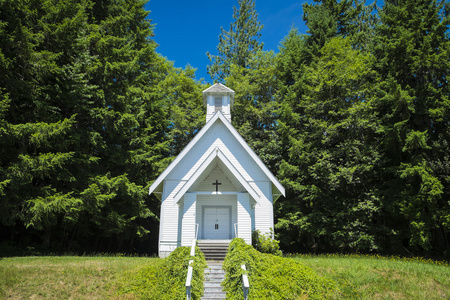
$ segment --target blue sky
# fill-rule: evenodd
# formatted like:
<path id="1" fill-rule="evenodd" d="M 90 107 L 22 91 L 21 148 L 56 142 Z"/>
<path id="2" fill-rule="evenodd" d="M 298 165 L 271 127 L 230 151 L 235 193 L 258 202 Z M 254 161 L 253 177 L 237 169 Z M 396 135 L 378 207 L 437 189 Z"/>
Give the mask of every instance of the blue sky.
<path id="1" fill-rule="evenodd" d="M 149 17 L 154 25 L 155 40 L 159 45 L 156 51 L 174 62 L 175 67 L 184 67 L 188 64 L 197 69 L 195 78 L 211 83 L 213 83 L 206 71 L 206 66 L 210 63 L 206 55 L 207 51 L 215 55 L 221 26 L 227 31 L 233 19 L 233 5 L 237 6 L 237 0 L 151 0 L 145 5 L 146 10 L 151 11 Z M 307 29 L 302 19 L 302 3 L 313 1 L 283 0 L 256 0 L 255 3 L 259 21 L 264 25 L 262 32 L 261 40 L 264 44 L 264 50 L 273 50 L 278 53 L 278 46 L 282 40 L 288 33 L 291 27 L 295 27 L 302 33 L 306 33 Z"/>

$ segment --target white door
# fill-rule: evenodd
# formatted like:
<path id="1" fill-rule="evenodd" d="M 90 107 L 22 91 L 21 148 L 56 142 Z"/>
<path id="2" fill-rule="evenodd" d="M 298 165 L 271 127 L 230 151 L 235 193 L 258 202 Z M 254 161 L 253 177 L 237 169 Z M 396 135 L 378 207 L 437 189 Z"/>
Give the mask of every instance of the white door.
<path id="1" fill-rule="evenodd" d="M 230 208 L 222 208 L 206 207 L 204 210 L 204 239 L 230 239 Z"/>

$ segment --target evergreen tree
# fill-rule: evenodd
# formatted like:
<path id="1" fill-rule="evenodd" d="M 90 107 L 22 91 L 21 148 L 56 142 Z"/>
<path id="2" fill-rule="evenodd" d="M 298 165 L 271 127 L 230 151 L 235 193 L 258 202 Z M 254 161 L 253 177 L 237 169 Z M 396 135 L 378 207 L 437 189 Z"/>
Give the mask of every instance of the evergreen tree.
<path id="1" fill-rule="evenodd" d="M 235 100 L 232 115 L 232 124 L 273 173 L 277 171 L 280 160 L 280 151 L 276 128 L 277 116 L 276 112 L 278 104 L 276 98 L 277 79 L 275 75 L 276 58 L 273 52 L 259 51 L 250 57 L 247 64 L 247 69 L 236 64 L 231 64 L 230 76 L 226 77 L 226 85 L 235 91 Z"/>
<path id="2" fill-rule="evenodd" d="M 234 7 L 233 17 L 235 21 L 230 25 L 230 30 L 226 31 L 222 28 L 222 32 L 219 38 L 219 44 L 217 48 L 219 55 L 215 56 L 207 53 L 212 65 L 208 66 L 208 72 L 213 79 L 224 83 L 236 92 L 234 106 L 232 114 L 232 124 L 268 166 L 273 172 L 277 169 L 279 158 L 278 144 L 275 130 L 276 122 L 276 102 L 274 97 L 276 92 L 276 79 L 274 74 L 275 56 L 273 52 L 266 52 L 262 51 L 263 44 L 258 41 L 261 36 L 260 32 L 263 27 L 257 19 L 258 15 L 255 9 L 255 2 L 251 0 L 238 0 L 238 8 Z"/>
<path id="3" fill-rule="evenodd" d="M 338 36 L 351 38 L 352 45 L 361 48 L 368 49 L 372 46 L 374 33 L 374 28 L 377 23 L 377 17 L 374 13 L 376 8 L 376 2 L 366 6 L 365 1 L 341 0 L 343 1 L 331 0 L 315 0 L 316 4 L 310 4 L 304 3 L 303 8 L 304 14 L 303 19 L 308 27 L 308 44 L 313 53 L 317 53 L 330 38 Z"/>
<path id="4" fill-rule="evenodd" d="M 157 89 L 162 92 L 160 97 L 163 97 L 165 110 L 162 112 L 170 124 L 166 130 L 166 134 L 169 144 L 169 155 L 167 160 L 173 160 L 187 145 L 191 141 L 195 135 L 205 124 L 206 112 L 203 106 L 202 91 L 207 88 L 194 80 L 194 69 L 189 66 L 184 70 L 174 68 L 172 62 L 166 62 L 165 68 L 168 75 L 158 84 Z"/>
<path id="5" fill-rule="evenodd" d="M 448 2 L 442 1 L 424 0 L 418 1 L 404 0 L 400 1 L 386 1 L 380 13 L 381 23 L 377 29 L 376 67 L 382 78 L 382 96 L 379 101 L 378 106 L 382 122 L 384 163 L 383 168 L 386 185 L 383 192 L 386 205 L 392 218 L 392 226 L 397 234 L 392 239 L 393 247 L 409 246 L 416 251 L 429 250 L 448 249 L 450 228 L 448 224 L 450 208 L 447 200 L 449 192 L 448 146 L 449 136 L 449 88 L 447 75 L 450 68 L 449 37 L 448 27 L 450 23 Z M 400 240 L 402 244 L 394 242 Z"/>
<path id="6" fill-rule="evenodd" d="M 22 225 L 44 231 L 44 244 L 49 244 L 52 229 L 59 223 L 65 228 L 77 220 L 77 215 L 80 210 L 81 202 L 69 185 L 76 180 L 75 175 L 76 167 L 73 136 L 71 136 L 76 123 L 75 114 L 66 112 L 64 105 L 65 97 L 82 101 L 86 99 L 86 80 L 80 72 L 80 65 L 87 45 L 78 39 L 84 35 L 86 24 L 85 1 L 2 1 L 0 10 L 2 23 L 1 29 L 3 72 L 0 88 L 10 101 L 8 109 L 4 111 L 4 127 L 2 143 L 2 152 L 1 168 L 7 171 L 2 174 L 2 181 L 8 182 L 3 191 L 1 224 L 8 227 L 11 239 L 23 229 Z"/>
<path id="7" fill-rule="evenodd" d="M 151 24 L 141 1 L 47 0 L 43 1 L 21 0 L 0 2 L 1 70 L 5 76 L 0 77 L 1 104 L 0 108 L 1 128 L 0 189 L 2 195 L 0 220 L 2 236 L 8 236 L 13 243 L 17 234 L 43 242 L 45 246 L 74 247 L 111 250 L 119 250 L 122 245 L 146 234 L 159 209 L 159 203 L 148 197 L 147 190 L 149 184 L 167 164 L 166 158 L 170 154 L 168 131 L 170 124 L 163 113 L 165 103 L 158 86 L 169 74 L 164 71 L 165 60 L 156 53 Z"/>
<path id="8" fill-rule="evenodd" d="M 381 204 L 375 188 L 377 177 L 372 175 L 380 158 L 376 148 L 376 123 L 373 117 L 372 103 L 375 74 L 370 67 L 371 60 L 369 55 L 351 48 L 349 39 L 332 38 L 325 45 L 310 66 L 305 67 L 304 93 L 302 98 L 297 98 L 295 94 L 289 95 L 281 105 L 280 134 L 289 142 L 288 157 L 282 163 L 279 174 L 288 190 L 287 199 L 278 201 L 278 221 L 276 227 L 284 238 L 282 242 L 290 249 L 300 248 L 317 249 L 327 252 L 331 249 L 345 251 L 373 251 L 380 247 L 377 237 L 379 232 L 377 222 Z"/>
<path id="9" fill-rule="evenodd" d="M 230 31 L 225 31 L 222 27 L 219 39 L 219 44 L 217 47 L 218 55 L 213 55 L 208 52 L 207 55 L 212 64 L 207 67 L 208 74 L 216 81 L 223 82 L 226 77 L 230 75 L 230 70 L 232 63 L 243 68 L 247 68 L 250 59 L 253 54 L 262 49 L 263 44 L 257 40 L 261 37 L 261 31 L 263 27 L 258 20 L 258 15 L 255 9 L 255 0 L 238 0 L 238 9 L 233 5 L 233 16 L 234 22 L 230 24 Z"/>

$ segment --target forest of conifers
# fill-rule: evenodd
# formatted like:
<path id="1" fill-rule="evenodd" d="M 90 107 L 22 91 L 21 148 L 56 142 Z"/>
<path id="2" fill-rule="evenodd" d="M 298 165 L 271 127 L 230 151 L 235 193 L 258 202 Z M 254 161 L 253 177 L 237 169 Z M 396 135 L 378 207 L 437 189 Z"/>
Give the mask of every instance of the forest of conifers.
<path id="1" fill-rule="evenodd" d="M 293 29 L 280 43 L 279 52 L 265 51 L 260 39 L 262 27 L 253 0 L 238 0 L 229 30 L 222 29 L 217 49 L 211 49 L 208 72 L 216 82 L 221 82 L 236 92 L 232 124 L 286 188 L 287 194 L 275 203 L 275 232 L 283 250 L 289 252 L 353 252 L 450 257 L 450 107 L 448 74 L 450 69 L 449 3 L 444 0 L 385 0 L 381 8 L 356 0 L 325 0 L 303 5 L 303 18 L 309 30 L 305 35 Z M 0 0 L 0 247 L 11 249 L 42 249 L 50 251 L 83 252 L 115 251 L 149 253 L 156 252 L 160 202 L 148 193 L 148 187 L 206 123 L 201 91 L 209 87 L 195 80 L 194 68 L 179 69 L 159 54 L 153 38 L 151 15 L 140 0 Z"/>

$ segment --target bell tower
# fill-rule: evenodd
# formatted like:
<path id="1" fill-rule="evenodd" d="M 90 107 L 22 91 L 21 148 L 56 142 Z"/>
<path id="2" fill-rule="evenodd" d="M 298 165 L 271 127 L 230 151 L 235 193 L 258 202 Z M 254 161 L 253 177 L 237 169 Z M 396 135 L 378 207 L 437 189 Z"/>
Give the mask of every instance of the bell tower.
<path id="1" fill-rule="evenodd" d="M 203 91 L 203 102 L 207 109 L 206 122 L 207 122 L 213 117 L 216 112 L 220 111 L 226 117 L 229 122 L 231 122 L 231 108 L 234 103 L 234 96 L 235 92 L 221 83 L 216 83 L 207 89 Z"/>

